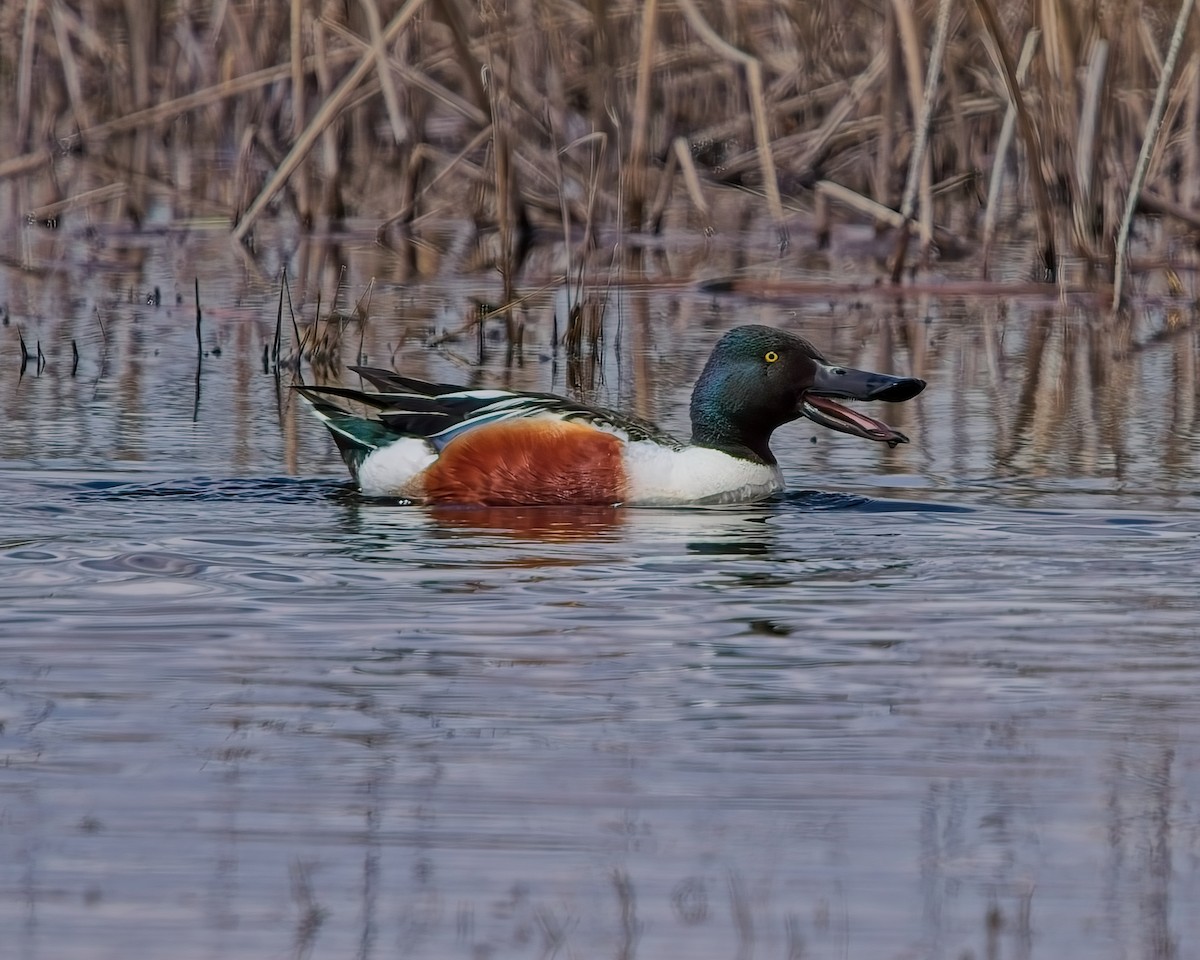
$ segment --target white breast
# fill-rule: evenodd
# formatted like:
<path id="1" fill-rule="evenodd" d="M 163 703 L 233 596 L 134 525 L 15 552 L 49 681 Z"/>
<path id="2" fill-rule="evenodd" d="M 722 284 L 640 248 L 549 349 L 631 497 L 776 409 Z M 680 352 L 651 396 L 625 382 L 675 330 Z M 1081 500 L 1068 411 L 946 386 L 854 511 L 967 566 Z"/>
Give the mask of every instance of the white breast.
<path id="1" fill-rule="evenodd" d="M 714 449 L 695 447 L 674 450 L 651 441 L 638 441 L 628 444 L 625 454 L 629 491 L 627 503 L 636 505 L 719 504 L 760 500 L 785 488 L 782 474 L 778 467 L 736 458 Z"/>

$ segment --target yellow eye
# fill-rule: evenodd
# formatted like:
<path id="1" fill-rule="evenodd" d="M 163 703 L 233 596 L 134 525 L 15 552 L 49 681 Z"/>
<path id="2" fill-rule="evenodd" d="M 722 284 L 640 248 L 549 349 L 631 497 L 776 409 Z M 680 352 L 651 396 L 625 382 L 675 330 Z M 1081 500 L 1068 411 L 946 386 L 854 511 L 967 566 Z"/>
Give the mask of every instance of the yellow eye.
<path id="1" fill-rule="evenodd" d="M 775 363 L 779 358 L 779 354 L 774 351 L 768 351 L 764 357 L 765 361 L 769 363 Z"/>

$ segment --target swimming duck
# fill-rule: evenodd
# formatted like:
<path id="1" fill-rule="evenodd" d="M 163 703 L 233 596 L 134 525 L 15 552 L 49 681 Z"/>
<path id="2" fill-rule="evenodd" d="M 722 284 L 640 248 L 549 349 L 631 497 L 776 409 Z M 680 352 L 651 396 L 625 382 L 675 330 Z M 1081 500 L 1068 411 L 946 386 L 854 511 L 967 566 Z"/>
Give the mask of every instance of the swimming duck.
<path id="1" fill-rule="evenodd" d="M 362 493 L 432 503 L 483 505 L 593 504 L 662 505 L 752 502 L 784 489 L 784 478 L 768 443 L 775 428 L 802 416 L 831 429 L 896 446 L 909 438 L 873 417 L 839 404 L 835 399 L 908 401 L 925 389 L 925 381 L 846 368 L 828 362 L 809 340 L 768 326 L 748 325 L 731 329 L 718 341 L 696 384 L 690 403 L 692 437 L 686 444 L 638 418 L 545 393 L 470 388 L 430 382 L 371 367 L 350 367 L 379 391 L 368 392 L 333 386 L 296 386 L 328 428 Z M 350 400 L 374 411 L 362 417 L 336 404 L 332 399 Z"/>

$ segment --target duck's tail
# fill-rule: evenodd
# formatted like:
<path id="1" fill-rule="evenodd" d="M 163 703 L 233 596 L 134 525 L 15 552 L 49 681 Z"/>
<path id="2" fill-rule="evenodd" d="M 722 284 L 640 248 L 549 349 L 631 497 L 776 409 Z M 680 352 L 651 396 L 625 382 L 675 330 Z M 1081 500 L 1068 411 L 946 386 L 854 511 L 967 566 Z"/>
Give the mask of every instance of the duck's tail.
<path id="1" fill-rule="evenodd" d="M 331 401 L 328 396 L 342 397 L 369 406 L 377 406 L 371 400 L 378 395 L 332 387 L 312 387 L 304 385 L 292 385 L 294 389 L 308 402 L 313 412 L 325 425 L 333 437 L 343 459 L 355 478 L 362 463 L 372 452 L 397 440 L 402 436 L 380 421 L 355 414 Z"/>

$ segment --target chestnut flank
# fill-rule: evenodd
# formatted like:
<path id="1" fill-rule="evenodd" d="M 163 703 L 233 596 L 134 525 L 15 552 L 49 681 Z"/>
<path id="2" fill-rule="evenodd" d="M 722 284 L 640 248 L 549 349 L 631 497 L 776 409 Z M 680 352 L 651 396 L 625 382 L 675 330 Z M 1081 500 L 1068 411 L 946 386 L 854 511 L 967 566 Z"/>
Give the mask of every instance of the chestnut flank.
<path id="1" fill-rule="evenodd" d="M 623 441 L 616 436 L 585 425 L 554 420 L 522 419 L 476 428 L 453 440 L 423 475 L 427 502 L 498 506 L 554 504 L 608 505 L 626 499 L 627 481 L 622 455 Z"/>

